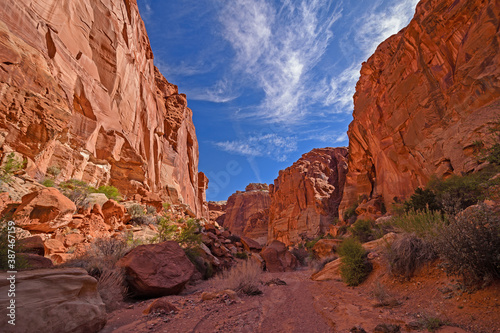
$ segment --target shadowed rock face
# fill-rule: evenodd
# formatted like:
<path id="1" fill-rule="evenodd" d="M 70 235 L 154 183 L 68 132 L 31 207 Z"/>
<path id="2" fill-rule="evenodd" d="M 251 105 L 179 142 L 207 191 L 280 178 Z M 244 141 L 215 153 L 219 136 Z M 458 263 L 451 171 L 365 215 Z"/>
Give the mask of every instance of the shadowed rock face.
<path id="1" fill-rule="evenodd" d="M 500 85 L 499 26 L 500 8 L 497 1 L 443 0 L 424 0 L 419 3 L 414 18 L 407 27 L 381 44 L 374 53 L 362 67 L 354 98 L 354 119 L 349 128 L 349 169 L 341 209 L 351 206 L 360 195 L 382 196 L 388 208 L 394 197 L 407 197 L 419 186 L 425 186 L 432 174 L 443 176 L 471 171 L 478 165 L 473 154 L 473 142 L 488 135 L 489 122 L 500 119 Z"/>
<path id="2" fill-rule="evenodd" d="M 203 173 L 198 173 L 198 145 L 192 120 L 192 112 L 187 106 L 186 96 L 178 93 L 177 86 L 169 83 L 153 64 L 153 56 L 144 25 L 134 0 L 112 1 L 24 1 L 4 0 L 0 13 L 0 144 L 4 152 L 15 151 L 28 158 L 28 174 L 41 178 L 52 165 L 61 169 L 58 180 L 74 178 L 96 185 L 110 184 L 116 186 L 124 195 L 135 194 L 141 188 L 158 194 L 174 203 L 184 202 L 199 216 L 208 216 L 203 202 L 208 181 Z"/>
<path id="3" fill-rule="evenodd" d="M 312 238 L 322 233 L 326 233 L 330 225 L 338 216 L 338 209 L 342 196 L 347 168 L 347 148 L 324 148 L 322 149 L 314 149 L 310 152 L 305 154 L 290 167 L 280 172 L 278 177 L 270 187 L 271 202 L 270 211 L 270 220 L 268 233 L 269 241 L 275 239 L 280 241 L 287 245 L 299 242 L 302 236 Z"/>

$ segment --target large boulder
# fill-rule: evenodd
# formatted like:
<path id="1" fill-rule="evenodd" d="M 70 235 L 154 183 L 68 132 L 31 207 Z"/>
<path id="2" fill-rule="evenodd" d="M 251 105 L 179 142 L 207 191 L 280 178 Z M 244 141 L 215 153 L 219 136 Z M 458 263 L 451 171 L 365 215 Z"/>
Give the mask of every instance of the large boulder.
<path id="1" fill-rule="evenodd" d="M 284 243 L 274 240 L 267 246 L 263 250 L 260 254 L 265 262 L 267 270 L 272 273 L 276 272 L 293 271 L 297 266 L 297 260 L 293 254 L 289 251 L 287 249 Z"/>
<path id="2" fill-rule="evenodd" d="M 17 272 L 15 280 L 15 298 L 8 298 L 8 293 L 10 286 L 10 282 L 7 278 L 12 274 L 0 273 L 0 304 L 4 305 L 9 304 L 11 299 L 15 299 L 16 314 L 15 326 L 8 324 L 9 316 L 5 315 L 0 316 L 0 326 L 4 332 L 37 332 L 42 331 L 46 333 L 87 333 L 100 331 L 104 326 L 106 322 L 105 306 L 97 290 L 97 281 L 81 268 L 66 268 L 62 269 L 47 269 Z"/>
<path id="3" fill-rule="evenodd" d="M 321 239 L 313 246 L 312 251 L 317 258 L 321 259 L 333 256 L 338 247 L 342 241 L 343 240 L 337 239 Z"/>
<path id="4" fill-rule="evenodd" d="M 47 233 L 52 232 L 61 227 L 68 225 L 72 219 L 72 215 L 76 212 L 76 207 L 74 203 L 55 188 L 47 188 L 30 193 L 22 197 L 22 203 L 14 213 L 14 218 L 23 229 L 43 232 Z"/>
<path id="5" fill-rule="evenodd" d="M 126 279 L 132 291 L 138 296 L 145 296 L 156 297 L 177 294 L 182 291 L 186 283 L 188 282 L 195 271 L 195 267 L 187 257 L 181 247 L 175 241 L 169 241 L 158 244 L 142 245 L 135 248 L 122 258 L 117 264 L 125 269 Z"/>
<path id="6" fill-rule="evenodd" d="M 104 203 L 102 207 L 102 213 L 104 217 L 105 222 L 109 224 L 113 222 L 122 220 L 124 218 L 126 210 L 124 206 L 112 199 L 111 199 Z"/>

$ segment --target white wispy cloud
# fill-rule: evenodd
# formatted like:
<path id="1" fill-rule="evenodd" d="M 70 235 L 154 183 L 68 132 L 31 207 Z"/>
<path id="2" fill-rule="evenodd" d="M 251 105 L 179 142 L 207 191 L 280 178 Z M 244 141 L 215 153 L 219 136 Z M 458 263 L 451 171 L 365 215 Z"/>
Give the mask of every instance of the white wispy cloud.
<path id="1" fill-rule="evenodd" d="M 376 49 L 379 44 L 392 35 L 398 32 L 407 25 L 413 16 L 417 4 L 419 0 L 391 0 L 393 1 L 381 9 L 381 1 L 374 3 L 372 9 L 367 11 L 367 14 L 361 16 L 355 20 L 355 23 L 351 29 L 351 33 L 346 35 L 344 39 L 349 41 L 351 51 L 356 50 L 354 55 L 355 61 L 347 68 L 337 75 L 331 78 L 325 89 L 324 105 L 333 107 L 332 113 L 350 113 L 353 109 L 353 96 L 355 92 L 356 84 L 360 76 L 361 63 L 367 59 Z"/>
<path id="2" fill-rule="evenodd" d="M 402 0 L 394 1 L 389 6 L 382 10 L 375 9 L 359 18 L 359 25 L 356 31 L 356 42 L 364 52 L 364 56 L 368 56 L 372 54 L 380 43 L 406 26 L 414 14 L 415 8 L 419 0 Z"/>
<path id="3" fill-rule="evenodd" d="M 223 79 L 216 82 L 213 86 L 206 88 L 196 89 L 192 89 L 189 93 L 189 98 L 195 100 L 199 100 L 212 102 L 217 103 L 225 103 L 233 100 L 239 97 L 239 93 L 234 91 L 231 82 L 227 80 Z"/>
<path id="4" fill-rule="evenodd" d="M 297 150 L 297 138 L 293 137 L 285 137 L 274 134 L 267 134 L 265 135 L 261 135 L 251 136 L 243 140 L 238 140 L 218 142 L 212 143 L 218 148 L 229 153 L 250 157 L 264 156 L 281 162 L 287 160 L 288 154 Z"/>
<path id="5" fill-rule="evenodd" d="M 340 10 L 332 7 L 332 1 L 306 0 L 296 2 L 284 1 L 279 9 L 274 7 L 268 0 L 233 0 L 225 5 L 220 16 L 220 20 L 224 28 L 224 37 L 230 43 L 236 54 L 233 71 L 247 75 L 265 94 L 256 114 L 250 115 L 276 122 L 293 122 L 301 119 L 305 114 L 308 103 L 307 98 L 312 92 L 309 72 L 319 61 L 325 52 L 332 37 L 331 26 L 340 16 Z"/>

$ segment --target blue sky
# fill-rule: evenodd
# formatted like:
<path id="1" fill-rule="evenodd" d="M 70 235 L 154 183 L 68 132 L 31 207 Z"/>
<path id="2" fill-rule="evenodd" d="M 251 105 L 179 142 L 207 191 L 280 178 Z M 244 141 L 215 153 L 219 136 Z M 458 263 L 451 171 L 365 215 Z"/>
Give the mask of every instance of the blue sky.
<path id="1" fill-rule="evenodd" d="M 291 165 L 303 154 L 314 148 L 348 146 L 346 130 L 352 118 L 353 105 L 352 100 L 361 65 L 375 50 L 378 44 L 407 25 L 413 15 L 418 0 L 347 0 L 341 1 L 307 0 L 138 0 L 141 15 L 145 22 L 157 66 L 169 82 L 179 85 L 179 91 L 187 95 L 188 105 L 193 111 L 200 152 L 199 168 L 210 178 L 207 200 L 225 200 L 237 190 L 243 190 L 249 182 L 273 183 L 279 171 Z"/>

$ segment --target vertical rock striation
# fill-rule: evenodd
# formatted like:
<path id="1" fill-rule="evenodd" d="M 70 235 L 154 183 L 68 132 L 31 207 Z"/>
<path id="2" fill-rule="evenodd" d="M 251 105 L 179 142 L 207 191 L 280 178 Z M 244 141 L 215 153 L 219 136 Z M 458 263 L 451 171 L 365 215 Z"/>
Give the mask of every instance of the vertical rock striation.
<path id="1" fill-rule="evenodd" d="M 208 181 L 204 174 L 198 172 L 198 146 L 191 111 L 187 106 L 186 95 L 178 93 L 177 86 L 169 83 L 153 64 L 153 56 L 144 25 L 135 0 L 29 1 L 4 0 L 0 6 L 0 145 L 4 154 L 11 151 L 18 152 L 28 159 L 28 173 L 34 177 L 42 177 L 51 165 L 61 169 L 58 180 L 74 178 L 83 180 L 96 186 L 110 183 L 127 196 L 142 190 L 160 194 L 165 200 L 187 204 L 199 216 L 206 216 L 205 191 Z"/>
<path id="2" fill-rule="evenodd" d="M 252 183 L 247 186 L 244 192 L 238 191 L 228 198 L 226 207 L 225 214 L 218 218 L 217 221 L 221 222 L 225 228 L 235 235 L 248 237 L 256 241 L 262 245 L 267 242 L 269 217 L 269 208 L 271 200 L 269 193 L 269 188 L 267 184 L 262 184 Z"/>
<path id="3" fill-rule="evenodd" d="M 351 206 L 360 195 L 381 196 L 388 208 L 394 197 L 407 197 L 419 186 L 424 186 L 432 175 L 444 176 L 473 171 L 477 165 L 473 152 L 473 141 L 486 138 L 491 121 L 498 121 L 500 114 L 500 31 L 500 7 L 497 0 L 476 1 L 464 0 L 423 0 L 418 4 L 414 18 L 405 29 L 383 42 L 363 66 L 354 98 L 354 119 L 349 128 L 349 168 L 341 210 Z"/>
<path id="4" fill-rule="evenodd" d="M 297 243 L 304 237 L 312 238 L 324 233 L 328 232 L 330 224 L 338 217 L 338 208 L 341 201 L 347 169 L 347 148 L 324 148 L 322 149 L 314 149 L 310 152 L 305 154 L 290 167 L 280 172 L 278 177 L 270 187 L 271 200 L 269 229 L 268 233 L 269 241 L 278 240 L 288 245 Z"/>

